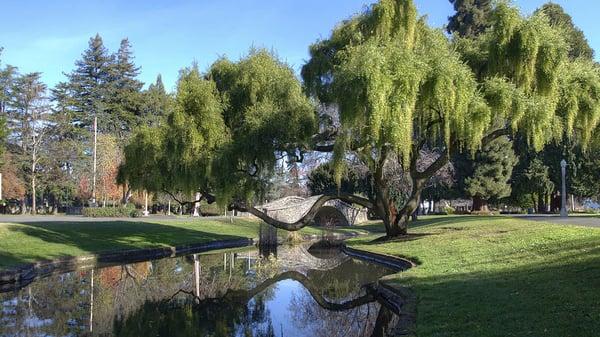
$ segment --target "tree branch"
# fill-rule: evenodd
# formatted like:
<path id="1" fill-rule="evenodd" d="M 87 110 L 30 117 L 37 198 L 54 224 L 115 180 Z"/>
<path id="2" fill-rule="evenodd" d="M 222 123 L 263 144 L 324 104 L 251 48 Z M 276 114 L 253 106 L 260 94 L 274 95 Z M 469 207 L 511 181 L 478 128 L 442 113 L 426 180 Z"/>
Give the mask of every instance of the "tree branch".
<path id="1" fill-rule="evenodd" d="M 166 190 L 163 190 L 163 192 L 167 194 L 174 200 L 182 206 L 190 204 L 193 204 L 198 203 L 205 199 L 205 197 L 203 193 L 200 198 L 200 199 L 193 201 L 187 201 L 179 200 L 175 195 L 170 192 Z"/>
<path id="2" fill-rule="evenodd" d="M 507 136 L 511 134 L 510 129 L 507 127 L 503 127 L 505 128 L 498 129 L 486 135 L 482 140 L 482 145 L 485 145 L 498 138 L 503 136 Z"/>

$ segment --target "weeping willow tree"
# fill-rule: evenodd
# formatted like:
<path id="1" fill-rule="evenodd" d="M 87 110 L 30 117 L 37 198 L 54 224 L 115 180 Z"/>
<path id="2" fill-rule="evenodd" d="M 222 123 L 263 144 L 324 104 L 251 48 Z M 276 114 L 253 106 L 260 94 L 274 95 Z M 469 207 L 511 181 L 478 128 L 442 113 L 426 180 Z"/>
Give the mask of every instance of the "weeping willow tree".
<path id="1" fill-rule="evenodd" d="M 316 127 L 315 107 L 304 94 L 301 85 L 290 68 L 266 50 L 252 50 L 249 55 L 236 62 L 221 59 L 214 63 L 206 73 L 201 73 L 196 66 L 181 71 L 177 86 L 173 110 L 164 126 L 139 129 L 125 149 L 125 160 L 119 171 L 120 183 L 128 182 L 132 189 L 167 193 L 182 204 L 192 204 L 204 200 L 263 215 L 251 205 L 263 197 L 278 160 L 286 158 L 290 161 L 297 161 L 301 159 L 300 149 L 306 149 Z M 176 199 L 176 195 L 197 196 L 193 201 Z"/>
<path id="2" fill-rule="evenodd" d="M 334 132 L 329 132 L 329 142 L 317 144 L 316 149 L 333 151 L 333 166 L 341 173 L 349 157 L 361 160 L 373 173 L 374 195 L 370 201 L 374 211 L 384 222 L 388 237 L 406 233 L 409 217 L 417 208 L 426 181 L 447 163 L 450 153 L 464 151 L 473 152 L 499 136 L 521 133 L 527 140 L 533 150 L 539 151 L 549 142 L 565 137 L 576 137 L 586 144 L 598 123 L 599 111 L 598 91 L 600 84 L 597 67 L 586 60 L 569 61 L 567 45 L 561 31 L 552 27 L 547 17 L 541 12 L 527 18 L 521 16 L 518 10 L 501 1 L 493 11 L 490 28 L 475 39 L 448 40 L 441 31 L 429 28 L 423 19 L 419 17 L 411 0 L 382 0 L 363 13 L 343 22 L 334 29 L 330 38 L 316 43 L 310 47 L 311 58 L 301 71 L 309 94 L 328 105 L 338 108 L 341 126 Z M 413 191 L 402 207 L 396 207 L 383 176 L 384 165 L 391 160 L 399 161 L 410 173 Z M 435 150 L 439 157 L 429 165 L 424 165 L 421 157 L 425 150 Z"/>

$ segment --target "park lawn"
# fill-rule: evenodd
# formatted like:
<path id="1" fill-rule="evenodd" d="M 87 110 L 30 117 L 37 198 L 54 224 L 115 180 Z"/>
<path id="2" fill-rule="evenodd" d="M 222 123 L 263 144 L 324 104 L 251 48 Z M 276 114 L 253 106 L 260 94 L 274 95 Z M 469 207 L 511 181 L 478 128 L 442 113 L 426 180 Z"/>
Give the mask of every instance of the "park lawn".
<path id="1" fill-rule="evenodd" d="M 417 263 L 417 267 L 391 276 L 391 282 L 411 288 L 417 298 L 417 336 L 598 336 L 600 332 L 600 229 L 539 223 L 505 217 L 464 217 L 430 218 L 414 223 L 408 239 L 383 243 L 371 242 L 376 235 L 349 240 L 352 247 L 385 254 L 406 257 Z M 370 224 L 369 229 L 381 228 Z"/>
<path id="2" fill-rule="evenodd" d="M 229 219 L 215 220 L 210 219 L 186 220 L 149 220 L 127 221 L 91 222 L 45 222 L 41 219 L 37 222 L 32 222 L 17 224 L 0 223 L 0 269 L 22 264 L 68 256 L 80 256 L 95 253 L 129 249 L 138 249 L 180 245 L 230 239 L 251 238 L 257 238 L 260 222 L 256 220 L 235 218 L 232 223 Z M 300 234 L 322 234 L 321 228 L 308 227 L 301 230 Z M 287 232 L 278 231 L 280 236 L 286 236 Z M 344 229 L 339 232 L 349 231 L 349 229 Z"/>

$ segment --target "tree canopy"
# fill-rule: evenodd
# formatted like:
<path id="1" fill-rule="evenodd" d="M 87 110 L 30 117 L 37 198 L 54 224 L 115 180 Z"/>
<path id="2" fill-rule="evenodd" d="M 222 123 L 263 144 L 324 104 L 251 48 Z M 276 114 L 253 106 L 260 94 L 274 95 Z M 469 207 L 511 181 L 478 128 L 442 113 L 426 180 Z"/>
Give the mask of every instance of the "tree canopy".
<path id="1" fill-rule="evenodd" d="M 235 200 L 246 202 L 262 197 L 266 190 L 277 161 L 285 156 L 300 156 L 298 149 L 307 146 L 315 128 L 315 108 L 303 93 L 300 84 L 289 67 L 266 50 L 252 50 L 249 55 L 236 62 L 222 58 L 214 63 L 204 75 L 195 66 L 182 70 L 178 83 L 174 109 L 168 117 L 165 126 L 143 129 L 134 136 L 125 150 L 126 161 L 121 168 L 120 180 L 127 181 L 135 187 L 158 191 L 162 190 L 189 193 L 200 191 L 206 196 L 215 194 L 222 203 L 229 203 Z"/>
<path id="2" fill-rule="evenodd" d="M 335 140 L 334 165 L 341 172 L 348 153 L 363 159 L 375 176 L 376 201 L 387 227 L 404 233 L 407 217 L 416 208 L 424 181 L 434 173 L 447 161 L 449 152 L 474 151 L 499 136 L 518 133 L 523 135 L 532 150 L 539 151 L 548 143 L 565 137 L 576 138 L 584 145 L 589 142 L 591 133 L 598 124 L 598 99 L 595 93 L 600 79 L 596 65 L 585 60 L 569 61 L 568 46 L 563 32 L 551 24 L 550 20 L 542 11 L 526 18 L 515 8 L 503 2 L 495 6 L 489 16 L 489 28 L 476 36 L 456 37 L 450 42 L 440 31 L 428 27 L 423 19 L 418 18 L 413 2 L 406 0 L 382 0 L 366 11 L 340 24 L 328 39 L 319 41 L 310 47 L 311 58 L 302 71 L 308 93 L 328 104 L 337 105 L 342 125 Z M 383 181 L 377 182 L 384 162 L 391 159 L 401 161 L 410 171 L 413 181 L 413 195 L 399 212 L 389 208 L 389 197 Z M 418 167 L 422 150 L 437 149 L 440 157 L 425 169 Z"/>

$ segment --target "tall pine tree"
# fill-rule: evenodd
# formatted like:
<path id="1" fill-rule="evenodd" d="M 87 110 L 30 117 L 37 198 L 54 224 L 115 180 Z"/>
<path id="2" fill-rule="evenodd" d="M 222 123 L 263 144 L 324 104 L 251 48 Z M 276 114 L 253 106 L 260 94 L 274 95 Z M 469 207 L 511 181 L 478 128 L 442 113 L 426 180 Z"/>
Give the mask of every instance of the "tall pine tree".
<path id="1" fill-rule="evenodd" d="M 449 0 L 453 5 L 456 12 L 453 16 L 449 17 L 449 22 L 446 30 L 450 33 L 456 32 L 462 37 L 474 37 L 484 32 L 489 26 L 489 15 L 493 9 L 492 0 Z"/>
<path id="2" fill-rule="evenodd" d="M 121 41 L 120 46 L 117 52 L 114 56 L 114 63 L 109 66 L 110 78 L 107 87 L 110 94 L 108 98 L 108 112 L 105 117 L 107 120 L 105 122 L 109 132 L 121 139 L 126 138 L 132 129 L 137 123 L 137 119 L 140 115 L 142 102 L 141 91 L 143 83 L 136 79 L 140 72 L 140 68 L 135 65 L 133 54 L 129 40 L 126 38 Z"/>
<path id="3" fill-rule="evenodd" d="M 69 81 L 58 84 L 54 92 L 57 105 L 69 110 L 72 116 L 72 123 L 90 131 L 93 124 L 94 117 L 98 117 L 98 132 L 103 133 L 110 133 L 121 139 L 126 138 L 136 122 L 136 118 L 140 114 L 141 100 L 141 89 L 144 84 L 137 79 L 140 68 L 134 65 L 130 42 L 124 38 L 116 54 L 110 54 L 99 34 L 90 39 L 88 47 L 84 52 L 81 59 L 76 61 L 76 68 L 70 73 L 66 75 Z"/>
<path id="4" fill-rule="evenodd" d="M 581 57 L 590 60 L 594 59 L 594 51 L 590 46 L 582 30 L 580 29 L 574 24 L 571 16 L 565 12 L 561 6 L 555 3 L 547 3 L 537 10 L 540 11 L 547 15 L 550 20 L 551 25 L 563 29 L 566 33 L 566 39 L 569 46 L 569 57 L 573 59 Z"/>
<path id="5" fill-rule="evenodd" d="M 167 93 L 163 84 L 161 75 L 159 74 L 155 82 L 150 84 L 147 89 L 143 93 L 142 112 L 139 124 L 151 126 L 157 126 L 161 125 L 168 114 L 171 104 L 171 98 Z"/>
<path id="6" fill-rule="evenodd" d="M 59 88 L 63 88 L 67 91 L 65 97 L 69 101 L 58 103 L 69 106 L 73 111 L 74 123 L 85 128 L 92 128 L 94 117 L 98 117 L 99 121 L 99 131 L 109 130 L 105 116 L 108 110 L 109 84 L 111 77 L 111 67 L 114 62 L 114 58 L 108 51 L 104 45 L 101 37 L 98 34 L 89 40 L 88 48 L 84 52 L 81 59 L 75 62 L 76 67 L 71 73 L 67 74 L 68 82 L 59 84 Z"/>

